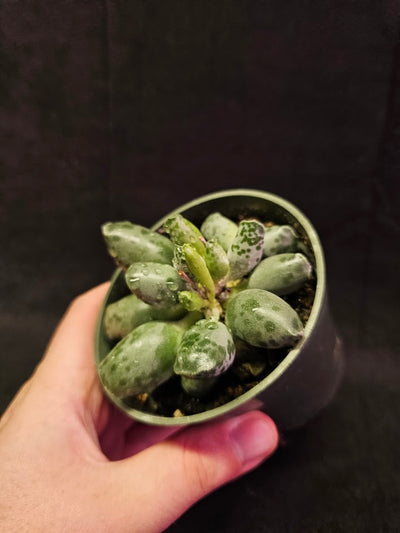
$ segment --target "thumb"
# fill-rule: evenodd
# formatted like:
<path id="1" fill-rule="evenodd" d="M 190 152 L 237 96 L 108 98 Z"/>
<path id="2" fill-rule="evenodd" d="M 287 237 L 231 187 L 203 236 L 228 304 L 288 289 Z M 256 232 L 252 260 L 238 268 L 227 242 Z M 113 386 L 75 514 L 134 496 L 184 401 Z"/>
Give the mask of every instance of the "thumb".
<path id="1" fill-rule="evenodd" d="M 275 423 L 266 415 L 256 410 L 224 421 L 200 426 L 190 427 L 168 439 L 147 449 L 128 459 L 111 464 L 112 475 L 108 479 L 111 483 L 109 487 L 113 492 L 113 511 L 115 518 L 127 515 L 125 524 L 128 532 L 134 518 L 135 531 L 161 531 L 176 519 L 194 503 L 218 487 L 236 478 L 252 469 L 273 453 L 278 444 L 278 434 Z M 123 490 L 119 489 L 119 497 L 116 497 L 116 485 L 120 486 L 123 479 Z M 135 497 L 135 512 L 132 514 L 132 501 Z"/>

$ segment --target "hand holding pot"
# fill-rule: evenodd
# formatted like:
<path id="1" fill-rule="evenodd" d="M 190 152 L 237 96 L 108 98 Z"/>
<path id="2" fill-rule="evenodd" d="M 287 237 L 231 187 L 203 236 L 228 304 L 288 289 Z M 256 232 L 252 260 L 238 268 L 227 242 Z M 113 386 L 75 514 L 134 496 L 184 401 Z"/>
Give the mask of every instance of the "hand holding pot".
<path id="1" fill-rule="evenodd" d="M 164 529 L 194 503 L 212 490 L 254 468 L 275 450 L 278 440 L 277 428 L 268 416 L 256 411 L 222 421 L 187 428 L 169 427 L 154 428 L 135 422 L 109 404 L 103 395 L 96 375 L 93 351 L 93 338 L 96 319 L 108 285 L 104 284 L 77 298 L 70 307 L 58 328 L 42 361 L 31 378 L 23 386 L 0 421 L 0 474 L 2 482 L 2 497 L 0 503 L 0 516 L 5 531 L 33 530 L 42 531 L 159 531 Z"/>

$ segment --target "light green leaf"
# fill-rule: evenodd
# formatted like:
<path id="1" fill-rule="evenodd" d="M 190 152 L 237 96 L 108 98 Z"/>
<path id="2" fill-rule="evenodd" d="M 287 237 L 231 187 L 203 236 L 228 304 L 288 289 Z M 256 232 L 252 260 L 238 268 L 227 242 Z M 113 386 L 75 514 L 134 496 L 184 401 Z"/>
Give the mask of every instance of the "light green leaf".
<path id="1" fill-rule="evenodd" d="M 206 246 L 205 262 L 206 262 L 208 269 L 214 281 L 217 283 L 222 280 L 228 275 L 229 269 L 229 262 L 228 257 L 222 246 L 216 241 L 210 240 L 212 241 L 207 241 Z"/>
<path id="2" fill-rule="evenodd" d="M 215 299 L 215 287 L 214 282 L 208 269 L 206 263 L 204 259 L 197 251 L 193 246 L 189 244 L 185 244 L 182 248 L 187 266 L 200 285 L 205 288 L 207 295 L 208 299 L 211 301 Z"/>

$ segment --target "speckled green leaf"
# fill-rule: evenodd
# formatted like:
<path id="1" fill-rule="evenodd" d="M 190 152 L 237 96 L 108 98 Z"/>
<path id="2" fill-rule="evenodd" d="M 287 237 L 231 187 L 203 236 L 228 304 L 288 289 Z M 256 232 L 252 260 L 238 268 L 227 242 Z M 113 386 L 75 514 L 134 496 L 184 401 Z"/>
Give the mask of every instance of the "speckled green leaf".
<path id="1" fill-rule="evenodd" d="M 138 262 L 132 264 L 125 273 L 126 282 L 130 290 L 145 302 L 160 308 L 165 308 L 178 303 L 178 291 L 186 289 L 186 284 L 178 273 L 172 266 L 158 263 L 150 263 Z"/>
<path id="2" fill-rule="evenodd" d="M 176 245 L 181 246 L 185 244 L 191 244 L 201 255 L 205 255 L 205 245 L 203 236 L 198 228 L 188 220 L 181 215 L 178 214 L 168 219 L 164 224 L 164 228 L 170 236 L 172 242 Z"/>
<path id="3" fill-rule="evenodd" d="M 228 257 L 230 265 L 230 272 L 229 279 L 236 280 L 241 278 L 247 274 L 258 264 L 262 257 L 263 249 L 263 244 L 265 229 L 262 223 L 255 220 L 245 220 L 240 222 L 237 234 L 228 252 Z"/>
<path id="4" fill-rule="evenodd" d="M 186 312 L 181 305 L 174 305 L 164 309 L 155 308 L 139 299 L 136 295 L 131 294 L 107 306 L 104 317 L 104 326 L 106 334 L 109 339 L 121 339 L 136 327 L 146 322 L 154 320 L 176 320 L 182 317 Z"/>
<path id="5" fill-rule="evenodd" d="M 223 248 L 227 252 L 230 248 L 234 240 L 238 230 L 238 225 L 228 218 L 224 216 L 219 212 L 215 212 L 206 217 L 201 226 L 201 232 L 207 240 L 216 240 Z"/>
<path id="6" fill-rule="evenodd" d="M 227 325 L 234 335 L 254 346 L 269 348 L 279 348 L 293 345 L 303 336 L 303 325 L 296 311 L 280 297 L 270 292 L 260 289 L 246 289 L 232 298 L 227 304 L 225 320 Z"/>
<path id="7" fill-rule="evenodd" d="M 215 377 L 226 371 L 233 362 L 235 354 L 235 346 L 230 332 L 224 324 L 213 319 L 204 319 L 199 321 L 186 331 L 179 346 L 174 368 L 175 373 L 192 378 L 196 378 Z"/>
<path id="8" fill-rule="evenodd" d="M 302 253 L 285 253 L 268 257 L 259 263 L 249 277 L 248 288 L 258 288 L 273 292 L 279 295 L 284 295 L 289 294 L 297 290 L 311 277 L 312 271 L 312 267 L 307 258 Z"/>
<path id="9" fill-rule="evenodd" d="M 162 383 L 171 377 L 173 373 L 173 366 L 178 345 L 181 339 L 182 333 L 181 329 L 173 324 L 155 321 L 140 325 L 119 342 L 99 365 L 99 373 L 104 386 L 115 395 L 120 398 L 143 393 L 149 393 Z"/>
<path id="10" fill-rule="evenodd" d="M 159 262 L 165 264 L 170 264 L 173 256 L 173 244 L 168 238 L 139 225 L 133 224 L 127 221 L 119 222 L 108 222 L 102 225 L 102 233 L 109 252 L 119 266 L 126 268 L 134 262 L 141 261 Z"/>
<path id="11" fill-rule="evenodd" d="M 265 231 L 263 251 L 264 256 L 271 256 L 277 254 L 289 252 L 295 252 L 297 249 L 298 238 L 296 233 L 292 227 L 288 225 L 275 225 L 266 228 Z"/>
<path id="12" fill-rule="evenodd" d="M 211 240 L 206 242 L 206 250 L 205 261 L 207 265 L 209 271 L 214 281 L 218 282 L 224 279 L 228 275 L 229 269 L 229 262 L 228 257 L 225 251 L 221 245 L 216 241 Z"/>

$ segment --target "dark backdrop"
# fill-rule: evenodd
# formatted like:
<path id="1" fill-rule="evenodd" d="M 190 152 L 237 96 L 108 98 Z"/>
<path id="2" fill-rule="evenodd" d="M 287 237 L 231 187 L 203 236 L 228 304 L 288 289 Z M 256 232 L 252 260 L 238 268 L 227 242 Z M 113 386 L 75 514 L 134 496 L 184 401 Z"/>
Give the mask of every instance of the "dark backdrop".
<path id="1" fill-rule="evenodd" d="M 40 358 L 52 330 L 72 297 L 109 277 L 113 268 L 100 239 L 99 226 L 104 220 L 126 218 L 148 226 L 179 204 L 205 193 L 235 187 L 258 188 L 284 196 L 302 209 L 315 224 L 325 247 L 332 313 L 346 345 L 347 361 L 344 381 L 334 402 L 308 426 L 287 436 L 279 452 L 258 470 L 207 497 L 171 527 L 171 531 L 399 532 L 399 334 L 399 239 L 400 97 L 399 4 L 394 0 L 204 0 L 200 1 L 88 0 L 3 0 L 0 5 L 0 133 L 0 293 L 0 401 L 2 410 Z"/>

